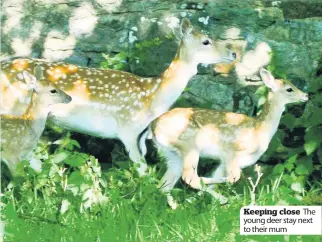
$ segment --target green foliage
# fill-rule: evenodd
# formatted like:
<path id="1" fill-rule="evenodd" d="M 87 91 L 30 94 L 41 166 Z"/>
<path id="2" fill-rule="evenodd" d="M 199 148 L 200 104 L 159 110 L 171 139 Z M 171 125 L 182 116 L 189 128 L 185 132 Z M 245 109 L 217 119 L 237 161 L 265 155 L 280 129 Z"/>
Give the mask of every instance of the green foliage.
<path id="1" fill-rule="evenodd" d="M 101 68 L 106 69 L 125 70 L 126 70 L 129 68 L 128 59 L 128 54 L 125 52 L 121 52 L 113 56 L 111 56 L 108 54 L 102 54 L 105 59 L 105 61 L 101 62 L 100 65 Z"/>
<path id="2" fill-rule="evenodd" d="M 269 71 L 273 73 L 276 77 L 284 79 L 287 79 L 287 76 L 284 69 L 279 66 L 277 56 L 273 51 L 270 53 L 271 59 L 269 66 L 267 68 Z"/>
<path id="3" fill-rule="evenodd" d="M 5 193 L 7 197 L 12 204 L 37 204 L 40 200 L 44 203 L 40 205 L 50 211 L 59 207 L 63 204 L 68 207 L 71 204 L 84 210 L 94 207 L 107 199 L 104 189 L 106 188 L 106 183 L 102 178 L 101 169 L 96 158 L 74 150 L 80 147 L 77 141 L 73 140 L 68 135 L 62 139 L 49 144 L 49 146 L 58 146 L 53 154 L 49 154 L 46 149 L 42 148 L 40 153 L 36 151 L 36 155 L 44 160 L 41 172 L 37 173 L 30 168 L 27 161 L 19 163 L 17 170 L 17 177 L 9 184 Z"/>
<path id="4" fill-rule="evenodd" d="M 122 51 L 121 52 L 114 55 L 106 54 L 102 54 L 105 60 L 106 61 L 104 61 L 100 63 L 100 67 L 104 69 L 111 69 L 127 71 L 131 70 L 129 64 L 131 60 L 140 61 L 145 57 L 141 55 L 141 52 L 152 47 L 158 46 L 162 44 L 164 42 L 158 37 L 156 37 L 156 38 L 135 43 L 134 48 L 132 52 L 128 52 Z M 167 36 L 166 38 L 171 38 L 171 36 Z"/>
<path id="5" fill-rule="evenodd" d="M 266 101 L 266 97 L 268 93 L 269 89 L 265 86 L 261 86 L 256 90 L 255 95 L 256 96 L 257 96 L 258 101 L 257 105 L 257 109 L 260 110 L 261 110 L 261 108 Z"/>
<path id="6" fill-rule="evenodd" d="M 6 241 L 122 241 L 230 241 L 234 237 L 238 240 L 251 239 L 253 236 L 239 236 L 239 211 L 241 207 L 250 204 L 250 193 L 249 184 L 241 182 L 234 186 L 229 185 L 220 185 L 217 190 L 229 198 L 229 203 L 222 206 L 207 193 L 200 192 L 180 186 L 173 190 L 174 198 L 179 202 L 179 207 L 174 211 L 167 206 L 165 195 L 161 193 L 158 187 L 160 175 L 155 168 L 150 168 L 148 176 L 138 177 L 134 166 L 127 169 L 111 168 L 103 173 L 100 166 L 95 157 L 79 152 L 80 145 L 67 134 L 64 138 L 48 144 L 42 144 L 35 150 L 35 155 L 43 159 L 42 171 L 37 173 L 28 167 L 28 162 L 24 161 L 19 164 L 17 177 L 7 187 L 2 198 L 3 218 L 6 222 Z M 322 185 L 308 192 L 302 191 L 302 202 L 293 195 L 292 190 L 280 184 L 282 179 L 287 179 L 286 175 L 280 175 L 294 164 L 298 159 L 296 155 L 287 160 L 288 168 L 281 166 L 276 166 L 274 170 L 280 176 L 272 181 L 268 175 L 263 183 L 258 186 L 256 193 L 256 201 L 257 205 L 296 204 L 315 204 L 319 201 Z M 259 236 L 260 241 L 280 241 L 283 236 Z M 302 241 L 318 241 L 315 236 L 302 237 Z M 123 160 L 125 155 L 117 154 L 113 162 L 117 163 L 119 159 Z M 294 184 L 293 188 L 302 189 L 299 185 Z M 295 241 L 297 237 L 292 235 L 290 241 Z M 272 174 L 267 169 L 263 174 Z"/>
<path id="7" fill-rule="evenodd" d="M 316 126 L 312 126 L 306 129 L 305 137 L 305 141 L 304 148 L 306 152 L 307 155 L 311 155 L 312 153 L 320 147 L 322 139 L 322 131 L 320 127 Z"/>
<path id="8" fill-rule="evenodd" d="M 174 190 L 173 195 L 180 205 L 174 212 L 166 204 L 166 198 L 158 189 L 158 181 L 155 170 L 151 170 L 149 176 L 138 177 L 133 167 L 129 170 L 111 169 L 100 175 L 91 170 L 98 167 L 95 161 L 85 173 L 83 169 L 77 169 L 70 172 L 68 166 L 64 166 L 66 170 L 58 175 L 58 180 L 53 176 L 49 177 L 42 172 L 10 185 L 5 194 L 6 241 L 68 241 L 200 241 L 231 241 L 232 237 L 239 241 L 243 240 L 247 241 L 255 237 L 249 236 L 239 236 L 239 211 L 241 207 L 250 204 L 250 192 L 248 185 L 239 185 L 241 189 L 227 185 L 221 185 L 218 190 L 229 197 L 229 204 L 222 206 L 208 194 L 181 187 Z M 290 190 L 280 186 L 281 176 L 275 180 L 265 181 L 265 185 L 258 185 L 256 199 L 257 205 L 298 204 L 309 204 L 297 201 L 292 195 Z M 85 204 L 94 194 L 85 189 L 93 183 L 97 178 L 102 178 L 105 182 L 101 189 L 107 199 L 100 203 L 93 204 L 85 210 Z M 257 236 L 255 241 L 281 241 L 284 236 Z M 290 236 L 290 241 L 296 241 L 300 238 L 304 241 L 318 241 L 316 236 Z M 320 188 L 305 194 L 305 198 L 313 197 L 321 192 L 322 185 Z M 46 179 L 39 188 L 34 186 L 40 178 Z M 79 191 L 68 191 L 71 186 L 78 187 Z M 48 194 L 45 189 L 50 189 Z M 65 175 L 65 180 L 61 177 Z M 86 201 L 82 200 L 86 196 Z"/>
<path id="9" fill-rule="evenodd" d="M 273 168 L 273 175 L 278 176 L 283 172 L 282 182 L 282 186 L 290 188 L 295 198 L 302 199 L 303 192 L 307 186 L 312 186 L 322 175 L 321 170 L 322 158 L 321 154 L 322 128 L 322 97 L 321 93 L 322 87 L 322 82 L 321 78 L 313 78 L 308 81 L 307 93 L 310 92 L 310 100 L 305 104 L 303 113 L 300 117 L 296 112 L 292 113 L 292 109 L 288 107 L 288 111 L 282 117 L 279 130 L 273 139 L 266 154 L 269 156 L 268 161 L 275 160 L 281 161 Z M 277 77 L 287 79 L 285 72 L 279 68 L 273 54 L 271 63 L 268 69 Z M 297 137 L 295 130 L 304 130 L 304 137 L 302 136 L 303 142 L 297 142 L 297 140 L 301 140 L 301 136 Z M 292 145 L 286 145 L 290 143 Z"/>
<path id="10" fill-rule="evenodd" d="M 135 43 L 135 48 L 139 51 L 143 51 L 141 50 L 147 49 L 152 47 L 161 45 L 163 43 L 163 39 L 162 41 L 159 37 L 157 37 L 151 40 L 147 40 L 137 43 Z"/>

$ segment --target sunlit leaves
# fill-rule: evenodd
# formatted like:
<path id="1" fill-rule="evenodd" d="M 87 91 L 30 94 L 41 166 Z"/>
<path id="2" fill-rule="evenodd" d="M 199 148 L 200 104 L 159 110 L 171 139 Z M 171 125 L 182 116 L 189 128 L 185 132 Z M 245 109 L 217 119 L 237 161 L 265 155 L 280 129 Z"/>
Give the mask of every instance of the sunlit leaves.
<path id="1" fill-rule="evenodd" d="M 67 133 L 65 137 L 62 139 L 54 141 L 53 144 L 58 145 L 59 145 L 58 149 L 59 148 L 70 150 L 74 150 L 76 148 L 80 148 L 80 144 L 77 141 L 70 138 L 70 133 Z"/>
<path id="2" fill-rule="evenodd" d="M 309 173 L 309 169 L 303 164 L 299 164 L 296 168 L 295 170 L 296 174 L 301 175 L 308 175 Z"/>
<path id="3" fill-rule="evenodd" d="M 259 109 L 260 111 L 260 109 L 265 102 L 266 102 L 267 98 L 267 94 L 269 90 L 265 85 L 258 87 L 257 89 L 255 93 L 255 94 L 258 98 L 258 101 L 257 106 Z"/>
<path id="4" fill-rule="evenodd" d="M 274 168 L 273 173 L 276 174 L 281 174 L 284 170 L 285 168 L 283 164 L 278 164 L 274 166 Z"/>
<path id="5" fill-rule="evenodd" d="M 68 184 L 71 184 L 79 186 L 85 182 L 85 178 L 84 178 L 79 170 L 77 170 L 73 172 L 68 176 Z"/>
<path id="6" fill-rule="evenodd" d="M 302 193 L 304 189 L 303 186 L 303 184 L 299 182 L 294 182 L 293 184 L 292 182 L 291 189 L 299 193 Z"/>
<path id="7" fill-rule="evenodd" d="M 309 128 L 306 130 L 305 137 L 305 141 L 304 148 L 306 152 L 307 155 L 309 155 L 313 153 L 318 147 L 320 147 L 322 139 L 322 128 L 318 126 L 314 126 L 314 127 Z M 320 113 L 320 116 L 322 116 L 322 113 Z"/>
<path id="8" fill-rule="evenodd" d="M 319 146 L 321 142 L 322 141 L 313 140 L 309 140 L 304 144 L 304 148 L 305 150 L 307 155 L 309 155 L 313 153 Z"/>
<path id="9" fill-rule="evenodd" d="M 141 55 L 142 50 L 149 49 L 154 46 L 159 46 L 159 45 L 164 42 L 158 37 L 153 39 L 139 42 L 136 42 L 132 52 L 124 51 L 122 51 L 112 56 L 113 55 L 106 54 L 102 54 L 105 60 L 104 61 L 100 63 L 100 67 L 104 69 L 110 69 L 128 71 L 130 68 L 130 59 L 132 59 L 138 62 L 143 58 L 145 57 Z"/>
<path id="10" fill-rule="evenodd" d="M 291 171 L 294 169 L 295 163 L 297 159 L 298 155 L 297 154 L 290 157 L 290 158 L 285 161 L 284 166 L 287 170 L 288 171 L 290 172 Z"/>
<path id="11" fill-rule="evenodd" d="M 51 159 L 52 162 L 55 163 L 60 163 L 65 160 L 68 156 L 69 154 L 66 152 L 62 152 L 60 153 L 54 154 Z"/>
<path id="12" fill-rule="evenodd" d="M 79 167 L 85 164 L 89 157 L 90 156 L 84 153 L 71 153 L 65 158 L 64 163 L 73 167 Z"/>
<path id="13" fill-rule="evenodd" d="M 104 69 L 111 69 L 120 70 L 124 70 L 128 69 L 128 65 L 129 65 L 127 61 L 128 57 L 128 54 L 125 52 L 121 52 L 113 56 L 111 56 L 107 54 L 102 54 L 105 59 L 105 61 L 101 62 L 100 67 Z"/>
<path id="14" fill-rule="evenodd" d="M 155 38 L 150 40 L 143 41 L 135 44 L 135 48 L 139 50 L 140 51 L 145 49 L 150 48 L 154 46 L 158 46 L 164 41 L 162 40 L 158 37 Z"/>

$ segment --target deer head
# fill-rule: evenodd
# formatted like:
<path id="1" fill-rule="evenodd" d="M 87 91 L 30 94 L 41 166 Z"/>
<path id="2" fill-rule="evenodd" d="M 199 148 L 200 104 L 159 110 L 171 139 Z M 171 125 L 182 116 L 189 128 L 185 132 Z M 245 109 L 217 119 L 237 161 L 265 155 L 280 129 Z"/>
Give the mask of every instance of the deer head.
<path id="1" fill-rule="evenodd" d="M 193 27 L 188 19 L 184 18 L 181 25 L 181 37 L 180 52 L 178 53 L 181 59 L 185 60 L 188 62 L 196 64 L 197 63 L 211 64 L 227 62 L 228 63 L 234 61 L 236 58 L 236 54 L 224 46 L 220 45 L 215 41 L 210 38 L 206 35 L 197 30 Z"/>

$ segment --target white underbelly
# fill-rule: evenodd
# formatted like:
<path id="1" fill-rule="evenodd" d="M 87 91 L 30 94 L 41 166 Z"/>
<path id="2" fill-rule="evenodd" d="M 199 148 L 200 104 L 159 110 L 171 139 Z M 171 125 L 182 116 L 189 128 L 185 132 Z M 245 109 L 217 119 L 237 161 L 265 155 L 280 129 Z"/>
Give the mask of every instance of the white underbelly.
<path id="1" fill-rule="evenodd" d="M 59 126 L 65 129 L 98 137 L 105 138 L 117 138 L 118 130 L 119 127 L 117 119 L 111 114 L 113 113 L 105 112 L 101 109 L 93 107 L 87 107 L 82 105 L 58 104 L 52 108 L 49 119 L 55 122 Z"/>
<path id="2" fill-rule="evenodd" d="M 217 147 L 214 145 L 209 146 L 211 145 L 203 147 L 200 151 L 200 156 L 206 158 L 211 158 L 215 160 L 221 160 L 221 153 L 219 147 Z"/>
<path id="3" fill-rule="evenodd" d="M 259 151 L 255 152 L 255 153 L 243 156 L 240 160 L 239 158 L 239 164 L 240 168 L 244 168 L 255 164 L 258 160 L 260 157 L 264 152 L 260 151 Z"/>
<path id="4" fill-rule="evenodd" d="M 204 147 L 200 151 L 200 156 L 203 157 L 207 158 L 211 158 L 215 160 L 220 160 L 226 162 L 224 157 L 227 157 L 221 150 L 220 148 L 213 144 L 214 145 L 211 145 Z M 252 165 L 256 163 L 260 157 L 264 152 L 260 150 L 257 151 L 257 152 L 250 154 L 241 154 L 238 158 L 238 160 L 240 168 L 244 168 Z"/>

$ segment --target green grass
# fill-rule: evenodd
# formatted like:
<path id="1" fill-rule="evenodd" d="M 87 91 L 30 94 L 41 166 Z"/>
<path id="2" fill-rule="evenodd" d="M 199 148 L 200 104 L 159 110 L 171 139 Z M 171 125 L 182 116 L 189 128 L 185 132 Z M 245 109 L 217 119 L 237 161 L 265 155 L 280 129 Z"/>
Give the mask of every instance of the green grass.
<path id="1" fill-rule="evenodd" d="M 107 180 L 106 194 L 109 199 L 104 204 L 92 206 L 86 210 L 80 213 L 80 199 L 75 198 L 65 214 L 60 214 L 60 205 L 58 201 L 71 195 L 67 193 L 47 197 L 38 190 L 29 201 L 24 197 L 17 196 L 13 199 L 7 191 L 6 196 L 7 204 L 4 211 L 6 222 L 6 234 L 5 241 L 118 241 L 259 241 L 285 241 L 283 236 L 239 236 L 239 211 L 242 206 L 249 204 L 248 188 L 241 194 L 236 193 L 235 188 L 227 185 L 221 187 L 229 197 L 230 203 L 226 205 L 221 205 L 207 194 L 197 192 L 182 186 L 173 192 L 180 205 L 174 212 L 167 206 L 165 197 L 157 187 L 158 180 L 154 175 L 141 178 L 131 175 L 128 170 L 111 169 L 101 177 Z M 286 199 L 278 190 L 266 192 L 266 188 L 259 186 L 260 195 L 257 200 L 258 204 L 266 204 L 270 205 Z M 290 236 L 288 241 L 321 241 L 319 236 Z M 318 194 L 321 190 L 308 193 L 305 197 Z"/>
<path id="2" fill-rule="evenodd" d="M 256 173 L 252 167 L 243 171 L 242 179 L 235 185 L 224 184 L 215 188 L 229 199 L 229 204 L 221 205 L 208 194 L 196 191 L 179 182 L 172 193 L 179 205 L 176 210 L 172 210 L 168 207 L 165 195 L 160 192 L 159 187 L 160 178 L 164 170 L 160 164 L 150 166 L 148 176 L 139 177 L 129 161 L 125 162 L 114 162 L 113 168 L 102 171 L 100 165 L 95 158 L 86 154 L 79 152 L 79 144 L 68 135 L 60 140 L 45 145 L 40 144 L 35 153 L 44 160 L 41 173 L 36 173 L 29 168 L 26 161 L 20 163 L 17 170 L 18 176 L 2 191 L 1 202 L 1 220 L 5 222 L 5 241 L 20 242 L 31 242 L 46 241 L 50 242 L 131 241 L 151 241 L 155 242 L 174 241 L 206 241 L 225 241 L 229 242 L 238 241 L 300 241 L 316 242 L 321 241 L 321 236 L 240 236 L 239 231 L 239 212 L 242 207 L 251 203 L 249 176 L 256 180 Z M 316 181 L 299 194 L 293 191 L 283 179 L 283 173 L 276 176 L 272 176 L 272 168 L 263 166 L 262 169 L 264 174 L 256 190 L 256 205 L 275 205 L 279 204 L 300 205 L 322 205 L 322 184 Z M 67 201 L 70 205 L 62 212 L 62 204 Z M 127 157 L 120 155 L 119 160 L 129 159 Z M 208 170 L 207 165 L 200 170 Z"/>

